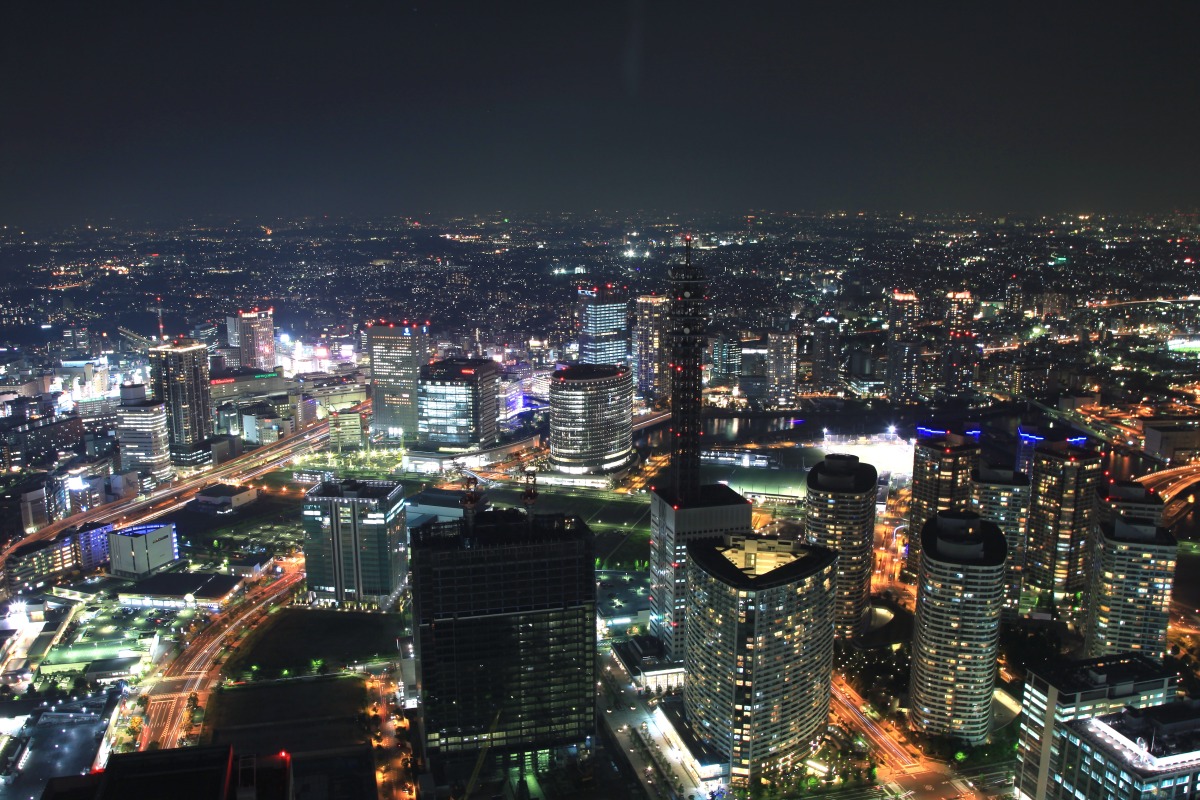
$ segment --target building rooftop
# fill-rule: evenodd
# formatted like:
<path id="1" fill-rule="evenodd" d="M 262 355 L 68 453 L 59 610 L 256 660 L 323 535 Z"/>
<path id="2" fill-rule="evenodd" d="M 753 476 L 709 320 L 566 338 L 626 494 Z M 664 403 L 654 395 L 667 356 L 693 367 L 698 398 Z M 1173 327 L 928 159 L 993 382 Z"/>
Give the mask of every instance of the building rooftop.
<path id="1" fill-rule="evenodd" d="M 1007 553 L 1007 544 L 1004 536 L 995 524 L 983 519 L 973 512 L 940 511 L 922 528 L 921 539 L 923 552 L 938 562 L 983 566 L 994 566 L 1004 564 Z"/>
<path id="2" fill-rule="evenodd" d="M 534 514 L 530 516 L 522 509 L 500 509 L 476 512 L 470 527 L 465 519 L 429 523 L 412 530 L 410 536 L 412 549 L 466 550 L 513 544 L 591 537 L 592 531 L 579 517 L 556 514 Z"/>
<path id="3" fill-rule="evenodd" d="M 218 599 L 224 597 L 234 590 L 243 581 L 240 577 L 211 573 L 169 572 L 158 574 L 137 582 L 124 593 L 143 595 L 179 597 L 190 595 L 198 599 Z"/>
<path id="4" fill-rule="evenodd" d="M 1028 474 L 1009 468 L 981 464 L 978 470 L 972 470 L 972 480 L 977 483 L 1011 486 L 1015 487 L 1030 486 L 1030 478 Z"/>
<path id="5" fill-rule="evenodd" d="M 688 556 L 693 564 L 727 585 L 743 590 L 758 591 L 779 587 L 802 580 L 823 570 L 836 562 L 837 555 L 835 551 L 819 546 L 766 538 L 725 537 L 692 542 L 688 546 Z M 755 557 L 751 560 L 745 556 L 752 551 Z"/>
<path id="6" fill-rule="evenodd" d="M 807 484 L 809 488 L 829 492 L 842 492 L 860 494 L 876 490 L 878 482 L 878 472 L 873 465 L 861 462 L 857 456 L 837 453 L 828 455 L 823 461 L 816 464 L 808 473 Z"/>
<path id="7" fill-rule="evenodd" d="M 1104 537 L 1116 542 L 1152 544 L 1156 546 L 1173 548 L 1177 547 L 1177 542 L 1167 529 L 1157 525 L 1151 520 L 1118 517 L 1111 523 L 1101 523 L 1100 527 Z"/>
<path id="8" fill-rule="evenodd" d="M 1145 779 L 1177 772 L 1192 772 L 1200 769 L 1200 701 L 1181 700 L 1166 704 L 1142 709 L 1128 707 L 1117 713 L 1067 723 L 1070 727 L 1090 740 L 1120 767 Z"/>
<path id="9" fill-rule="evenodd" d="M 306 492 L 306 499 L 371 499 L 378 500 L 403 498 L 403 485 L 398 481 L 375 480 L 345 479 L 321 482 Z"/>
<path id="10" fill-rule="evenodd" d="M 1178 684 L 1178 675 L 1164 667 L 1161 662 L 1139 653 L 1125 653 L 1098 658 L 1069 660 L 1060 659 L 1043 667 L 1034 667 L 1030 671 L 1063 693 L 1071 694 L 1109 687 L 1117 688 L 1126 687 L 1130 692 L 1136 684 L 1149 681 L 1161 681 L 1170 677 Z"/>
<path id="11" fill-rule="evenodd" d="M 551 377 L 555 381 L 580 381 L 606 379 L 621 376 L 629 373 L 629 368 L 624 366 L 603 364 L 572 364 L 556 370 Z"/>
<path id="12" fill-rule="evenodd" d="M 228 484 L 219 483 L 212 486 L 206 487 L 196 494 L 197 497 L 221 498 L 231 498 L 254 490 L 249 487 L 236 486 Z"/>
<path id="13" fill-rule="evenodd" d="M 699 489 L 697 502 L 688 506 L 690 508 L 703 508 L 740 505 L 746 505 L 750 503 L 745 497 L 725 484 L 702 484 Z M 661 489 L 654 489 L 654 492 L 677 508 L 681 505 L 678 499 L 674 499 L 668 487 Z"/>

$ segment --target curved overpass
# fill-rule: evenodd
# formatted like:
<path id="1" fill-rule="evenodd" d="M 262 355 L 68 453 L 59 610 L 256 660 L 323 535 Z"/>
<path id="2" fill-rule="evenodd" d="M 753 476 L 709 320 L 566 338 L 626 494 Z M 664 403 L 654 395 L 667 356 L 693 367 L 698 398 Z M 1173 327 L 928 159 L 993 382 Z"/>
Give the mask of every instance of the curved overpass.
<path id="1" fill-rule="evenodd" d="M 1200 496 L 1200 464 L 1192 464 L 1163 470 L 1139 477 L 1136 481 L 1162 497 L 1164 503 L 1163 526 L 1170 527 L 1187 513 L 1189 506 L 1195 503 Z"/>

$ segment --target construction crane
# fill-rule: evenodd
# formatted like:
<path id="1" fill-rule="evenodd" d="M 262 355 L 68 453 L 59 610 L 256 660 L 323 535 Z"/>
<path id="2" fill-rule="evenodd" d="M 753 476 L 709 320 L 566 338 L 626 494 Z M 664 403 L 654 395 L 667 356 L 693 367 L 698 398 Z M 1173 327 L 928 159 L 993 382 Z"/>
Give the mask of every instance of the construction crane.
<path id="1" fill-rule="evenodd" d="M 477 758 L 476 762 L 470 777 L 462 795 L 462 800 L 469 798 L 477 783 L 487 754 L 490 749 L 493 736 L 497 728 L 501 715 L 502 708 L 496 710 L 497 711 L 489 727 L 485 740 Z"/>

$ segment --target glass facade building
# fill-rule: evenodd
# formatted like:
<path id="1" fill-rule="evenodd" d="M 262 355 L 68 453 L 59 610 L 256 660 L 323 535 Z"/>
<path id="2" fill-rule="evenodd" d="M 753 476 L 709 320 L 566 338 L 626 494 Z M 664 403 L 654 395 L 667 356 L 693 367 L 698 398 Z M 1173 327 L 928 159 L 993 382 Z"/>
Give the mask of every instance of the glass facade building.
<path id="1" fill-rule="evenodd" d="M 585 364 L 628 364 L 630 340 L 628 294 L 625 288 L 611 284 L 578 289 L 579 339 L 579 361 Z"/>
<path id="2" fill-rule="evenodd" d="M 421 366 L 428 364 L 429 344 L 427 325 L 406 322 L 396 324 L 383 322 L 369 325 L 366 334 L 366 345 L 370 359 L 373 415 L 372 433 L 388 439 L 415 438 L 418 431 L 418 410 L 417 389 Z"/>
<path id="3" fill-rule="evenodd" d="M 238 329 L 239 363 L 240 367 L 268 371 L 273 370 L 276 365 L 276 354 L 273 319 L 273 309 L 260 310 L 238 311 Z"/>
<path id="4" fill-rule="evenodd" d="M 498 440 L 498 396 L 500 376 L 498 364 L 489 359 L 450 358 L 421 367 L 417 390 L 418 416 L 418 439 L 422 448 L 450 451 L 488 447 Z"/>
<path id="5" fill-rule="evenodd" d="M 197 455 L 214 431 L 211 408 L 208 351 L 204 342 L 188 339 L 180 339 L 168 344 L 151 348 L 149 354 L 154 398 L 166 404 L 169 441 L 172 460 L 178 463 L 192 463 L 207 460 Z"/>
<path id="6" fill-rule="evenodd" d="M 550 381 L 550 460 L 555 469 L 569 473 L 601 473 L 614 471 L 628 466 L 634 455 L 632 443 L 633 378 L 631 370 L 624 366 L 583 364 L 556 370 Z"/>
<path id="7" fill-rule="evenodd" d="M 874 466 L 860 462 L 856 455 L 831 454 L 809 471 L 806 481 L 805 530 L 810 542 L 837 552 L 836 632 L 838 636 L 849 640 L 865 634 L 869 621 L 870 583 L 874 565 L 874 535 L 878 473 Z"/>
<path id="8" fill-rule="evenodd" d="M 458 761 L 465 773 L 474 768 L 478 751 L 486 745 L 498 760 L 543 761 L 546 752 L 563 746 L 590 746 L 595 727 L 595 550 L 593 534 L 579 518 L 556 515 L 530 515 L 515 509 L 479 512 L 457 521 L 425 524 L 412 531 L 413 612 L 425 743 L 432 760 Z"/>
<path id="9" fill-rule="evenodd" d="M 1049 785 L 1047 800 L 1145 800 L 1165 798 L 1195 798 L 1200 790 L 1200 701 L 1181 700 L 1147 708 L 1127 708 L 1115 713 L 1067 723 L 1060 762 L 1061 771 Z"/>
<path id="10" fill-rule="evenodd" d="M 392 610 L 406 583 L 407 568 L 406 521 L 403 487 L 399 482 L 368 480 L 324 481 L 306 492 L 302 513 L 308 589 L 314 601 L 343 608 Z"/>
<path id="11" fill-rule="evenodd" d="M 732 537 L 722 540 L 706 540 L 689 544 L 687 582 L 689 617 L 685 665 L 687 673 L 684 696 L 687 719 L 694 733 L 729 759 L 729 781 L 736 789 L 756 785 L 763 773 L 786 773 L 802 765 L 825 735 L 831 702 L 837 554 L 826 548 L 757 537 Z"/>
<path id="12" fill-rule="evenodd" d="M 1097 659 L 1067 661 L 1056 659 L 1032 668 L 1027 672 L 1021 705 L 1018 733 L 1015 793 L 1017 800 L 1042 800 L 1049 795 L 1052 781 L 1061 781 L 1061 756 L 1064 748 L 1067 722 L 1110 714 L 1129 706 L 1140 708 L 1160 705 L 1176 700 L 1179 691 L 1180 677 L 1177 672 L 1167 669 L 1159 659 L 1129 653 Z"/>
<path id="13" fill-rule="evenodd" d="M 158 400 L 147 400 L 144 385 L 125 385 L 121 389 L 121 403 L 117 409 L 117 436 L 120 470 L 135 471 L 141 476 L 143 488 L 148 488 L 169 481 L 173 473 L 169 448 L 169 435 L 166 405 Z"/>
<path id="14" fill-rule="evenodd" d="M 841 348 L 839 320 L 828 313 L 816 319 L 813 326 L 812 348 L 812 381 L 815 388 L 824 391 L 836 390 L 841 384 Z"/>
<path id="15" fill-rule="evenodd" d="M 942 511 L 923 528 L 912 655 L 909 712 L 911 725 L 923 734 L 951 737 L 973 746 L 985 743 L 989 734 L 999 646 L 1000 619 L 1004 598 L 1006 547 L 1004 536 L 995 525 L 970 512 Z"/>

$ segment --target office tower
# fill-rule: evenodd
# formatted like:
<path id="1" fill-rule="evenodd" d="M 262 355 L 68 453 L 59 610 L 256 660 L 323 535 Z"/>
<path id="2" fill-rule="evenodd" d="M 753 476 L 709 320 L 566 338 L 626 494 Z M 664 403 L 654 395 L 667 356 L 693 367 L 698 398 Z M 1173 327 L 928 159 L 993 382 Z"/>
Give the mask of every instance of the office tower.
<path id="1" fill-rule="evenodd" d="M 1176 541 L 1167 530 L 1148 521 L 1117 517 L 1112 523 L 1100 523 L 1089 562 L 1089 586 L 1086 607 L 1085 644 L 1087 654 L 1096 657 L 1131 651 L 1159 658 L 1166 653 L 1168 625 L 1178 546 Z"/>
<path id="2" fill-rule="evenodd" d="M 500 377 L 498 364 L 490 359 L 452 358 L 421 366 L 417 388 L 418 438 L 422 447 L 449 451 L 485 448 L 496 443 L 498 436 L 498 417 L 497 396 Z"/>
<path id="3" fill-rule="evenodd" d="M 1007 544 L 1006 585 L 1003 618 L 1009 622 L 1018 616 L 1021 597 L 1031 490 L 1029 476 L 1012 470 L 980 464 L 971 474 L 972 510 L 986 520 L 995 524 L 1004 536 Z"/>
<path id="4" fill-rule="evenodd" d="M 836 633 L 840 638 L 853 639 L 865 633 L 869 622 L 870 583 L 874 564 L 874 535 L 878 473 L 874 466 L 860 462 L 856 455 L 830 454 L 810 470 L 806 478 L 807 487 L 805 529 L 810 542 L 837 552 Z"/>
<path id="5" fill-rule="evenodd" d="M 1039 605 L 1048 606 L 1055 612 L 1067 611 L 1074 606 L 1087 585 L 1085 562 L 1087 543 L 1096 520 L 1097 489 L 1101 475 L 1101 458 L 1098 453 L 1062 442 L 1039 446 L 1034 453 L 1031 478 L 1032 484 L 1024 579 L 1025 591 L 1037 593 Z"/>
<path id="6" fill-rule="evenodd" d="M 120 388 L 121 402 L 117 409 L 117 435 L 120 469 L 124 471 L 136 471 L 141 476 L 144 488 L 151 488 L 155 485 L 169 481 L 173 473 L 169 447 L 169 433 L 166 406 L 160 399 L 150 400 L 146 398 L 146 387 L 141 384 L 125 384 Z"/>
<path id="7" fill-rule="evenodd" d="M 1110 481 L 1106 484 L 1101 484 L 1098 495 L 1098 521 L 1102 523 L 1111 523 L 1119 517 L 1146 521 L 1161 526 L 1164 504 L 1162 497 L 1157 492 L 1134 481 Z"/>
<path id="8" fill-rule="evenodd" d="M 712 343 L 712 349 L 711 377 L 713 381 L 731 381 L 736 383 L 742 372 L 742 343 L 736 335 L 722 333 L 716 336 Z"/>
<path id="9" fill-rule="evenodd" d="M 302 513 L 308 589 L 315 602 L 342 608 L 392 610 L 406 583 L 406 517 L 403 486 L 395 481 L 345 479 L 321 482 L 306 493 Z"/>
<path id="10" fill-rule="evenodd" d="M 1034 451 L 1042 445 L 1064 442 L 1079 447 L 1086 447 L 1087 436 L 1059 422 L 1053 421 L 1042 425 L 1022 423 L 1018 426 L 1018 437 L 1016 459 L 1016 471 L 1032 475 Z"/>
<path id="11" fill-rule="evenodd" d="M 1127 706 L 1142 708 L 1161 705 L 1177 699 L 1180 675 L 1165 668 L 1160 660 L 1133 653 L 1127 653 L 1098 659 L 1076 660 L 1053 659 L 1030 668 L 1026 677 L 1018 727 L 1017 761 L 1015 791 L 1016 800 L 1042 800 L 1048 796 L 1053 781 L 1061 781 L 1061 757 L 1067 733 L 1066 722 L 1115 713 Z"/>
<path id="12" fill-rule="evenodd" d="M 971 512 L 941 511 L 923 527 L 913 644 L 909 712 L 911 725 L 924 734 L 953 737 L 971 746 L 985 743 L 990 729 L 992 697 L 995 685 L 1001 611 L 1004 599 L 1006 544 L 1000 529 Z"/>
<path id="13" fill-rule="evenodd" d="M 839 324 L 838 319 L 827 312 L 815 321 L 813 329 L 812 381 L 815 388 L 822 391 L 836 390 L 841 384 L 841 357 L 840 352 L 841 348 Z"/>
<path id="14" fill-rule="evenodd" d="M 826 548 L 778 540 L 736 536 L 692 542 L 688 547 L 687 585 L 691 618 L 687 627 L 685 705 L 688 722 L 696 736 L 716 748 L 729 762 L 730 784 L 737 789 L 757 785 L 760 774 L 776 770 L 787 772 L 801 765 L 824 735 L 829 715 L 832 677 L 837 554 Z"/>
<path id="15" fill-rule="evenodd" d="M 628 364 L 630 337 L 628 313 L 628 294 L 626 288 L 610 284 L 578 289 L 579 337 L 579 361 L 586 364 Z"/>
<path id="16" fill-rule="evenodd" d="M 276 361 L 273 316 L 273 308 L 263 310 L 238 311 L 238 327 L 239 359 L 241 367 L 269 371 L 275 368 Z"/>
<path id="17" fill-rule="evenodd" d="M 702 362 L 707 321 L 706 281 L 702 271 L 691 260 L 691 237 L 685 238 L 685 261 L 670 268 L 671 303 L 668 323 L 671 352 L 671 485 L 651 490 L 651 544 L 650 633 L 661 641 L 665 657 L 672 662 L 684 658 L 685 631 L 687 543 L 697 539 L 752 531 L 752 506 L 745 498 L 724 484 L 700 485 Z"/>
<path id="18" fill-rule="evenodd" d="M 669 354 L 666 345 L 666 325 L 670 299 L 664 295 L 640 295 L 636 301 L 636 325 L 634 331 L 634 348 L 636 367 L 636 388 L 639 395 L 648 400 L 666 400 L 668 396 L 668 372 Z"/>
<path id="19" fill-rule="evenodd" d="M 366 345 L 370 358 L 373 415 L 372 433 L 390 439 L 415 438 L 418 430 L 417 386 L 421 367 L 429 361 L 428 325 L 406 322 L 400 323 L 381 323 L 369 325 L 366 330 Z"/>
<path id="20" fill-rule="evenodd" d="M 980 448 L 976 439 L 952 433 L 940 433 L 935 435 L 919 437 L 915 445 L 908 532 L 908 544 L 907 561 L 909 570 L 915 573 L 918 565 L 924 525 L 939 511 L 970 511 L 972 497 L 971 474 L 978 466 Z"/>
<path id="21" fill-rule="evenodd" d="M 1200 700 L 1180 700 L 1164 705 L 1145 708 L 1127 708 L 1107 715 L 1067 722 L 1060 763 L 1061 771 L 1049 785 L 1047 800 L 1148 800 L 1152 798 L 1193 798 L 1200 780 Z"/>
<path id="22" fill-rule="evenodd" d="M 1026 296 L 1024 290 L 1023 283 L 1014 273 L 1011 277 L 1005 288 L 1005 310 L 1013 314 L 1022 315 L 1026 308 Z"/>
<path id="23" fill-rule="evenodd" d="M 569 473 L 598 473 L 611 472 L 627 466 L 633 458 L 632 427 L 633 380 L 631 370 L 625 366 L 580 364 L 555 371 L 550 381 L 550 461 L 556 470 Z"/>
<path id="24" fill-rule="evenodd" d="M 514 509 L 478 512 L 450 522 L 428 523 L 411 531 L 413 618 L 426 750 L 436 762 L 459 759 L 465 774 L 474 769 L 480 747 L 490 746 L 489 754 L 510 761 L 544 759 L 545 750 L 583 744 L 594 732 L 595 686 L 595 547 L 592 533 L 580 518 L 557 515 L 530 515 Z"/>
<path id="25" fill-rule="evenodd" d="M 772 401 L 783 407 L 793 406 L 796 398 L 798 347 L 798 339 L 794 333 L 781 333 L 771 332 L 767 336 L 768 354 L 767 373 L 770 397 Z"/>
<path id="26" fill-rule="evenodd" d="M 203 449 L 204 444 L 212 435 L 212 421 L 207 347 L 201 342 L 189 339 L 179 339 L 171 343 L 151 348 L 149 354 L 154 398 L 166 405 L 171 458 L 176 464 L 193 465 L 202 464 L 211 457 Z"/>

